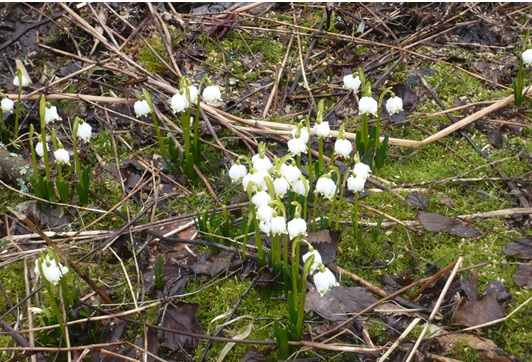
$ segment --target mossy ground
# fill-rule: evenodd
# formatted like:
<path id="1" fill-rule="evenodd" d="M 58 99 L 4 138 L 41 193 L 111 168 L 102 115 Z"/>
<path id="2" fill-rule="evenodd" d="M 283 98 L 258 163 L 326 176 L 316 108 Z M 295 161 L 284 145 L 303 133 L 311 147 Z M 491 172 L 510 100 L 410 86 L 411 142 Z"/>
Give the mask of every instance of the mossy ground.
<path id="1" fill-rule="evenodd" d="M 478 269 L 480 293 L 490 281 L 501 280 L 507 285 L 512 296 L 506 306 L 508 314 L 530 297 L 530 291 L 517 286 L 513 281 L 514 261 L 505 257 L 501 249 L 510 239 L 530 235 L 530 230 L 521 230 L 506 218 L 480 218 L 473 220 L 472 225 L 482 233 L 482 237 L 473 239 L 427 232 L 419 236 L 399 225 L 383 228 L 375 241 L 371 234 L 372 227 L 362 226 L 363 243 L 355 242 L 350 224 L 342 225 L 337 264 L 376 285 L 383 286 L 383 273 L 400 274 L 407 271 L 415 278 L 425 277 L 427 268 L 433 264 L 443 268 L 463 256 L 463 267 L 488 262 Z M 463 131 L 489 156 L 490 161 L 483 158 L 468 140 L 456 133 L 418 150 L 390 146 L 384 167 L 373 174 L 398 186 L 428 182 L 419 186 L 408 186 L 397 192 L 404 198 L 414 188 L 431 200 L 426 211 L 451 216 L 487 212 L 516 206 L 516 198 L 512 196 L 503 181 L 438 182 L 445 179 L 463 175 L 469 178 L 495 178 L 501 176 L 487 163 L 514 156 L 521 147 L 526 155 L 532 154 L 532 130 L 527 125 L 520 134 L 507 133 L 501 148 L 491 146 L 487 135 L 471 126 Z M 263 80 L 274 73 L 277 65 L 285 57 L 288 34 L 281 32 L 269 32 L 268 18 L 291 23 L 292 15 L 270 13 L 264 18 L 249 18 L 244 23 L 254 29 L 243 31 L 237 27 L 220 40 L 199 34 L 196 40 L 205 53 L 203 71 L 217 73 L 223 63 L 224 73 L 218 81 L 237 82 L 229 96 L 237 98 L 247 91 L 247 83 Z M 404 83 L 409 72 L 415 68 L 431 68 L 437 74 L 425 77 L 446 106 L 450 108 L 456 99 L 465 96 L 472 102 L 499 99 L 510 94 L 509 90 L 495 89 L 484 81 L 448 64 L 414 60 L 398 66 L 385 84 Z M 179 299 L 200 304 L 197 319 L 205 332 L 212 334 L 225 319 L 212 320 L 231 310 L 249 286 L 251 279 L 242 280 L 233 274 L 211 280 L 197 278 L 186 285 L 188 296 Z M 287 304 L 281 289 L 255 285 L 246 295 L 234 316 L 242 319 L 225 327 L 224 336 L 233 336 L 252 322 L 253 326 L 248 339 L 273 340 L 273 319 L 287 320 Z M 532 349 L 532 316 L 524 310 L 503 323 L 482 329 L 481 333 L 495 342 L 501 350 L 525 358 Z M 119 162 L 148 155 L 157 155 L 156 140 L 141 149 L 131 150 L 118 139 L 118 134 L 130 144 L 140 137 L 128 130 L 111 132 L 102 129 L 94 136 L 91 147 L 100 157 L 100 164 Z M 201 181 L 188 179 L 185 184 L 192 194 L 169 200 L 152 216 L 148 215 L 139 222 L 144 223 L 159 219 L 213 209 L 217 206 Z M 446 116 L 421 117 L 441 110 L 429 99 L 419 104 L 404 126 L 385 125 L 384 132 L 394 137 L 419 140 L 437 132 L 441 124 L 450 125 Z M 234 198 L 242 195 L 240 187 L 230 184 L 223 153 L 204 145 L 200 168 L 209 181 L 213 183 L 223 204 L 229 205 Z M 417 221 L 417 212 L 393 192 L 374 189 L 360 201 L 400 220 Z M 85 272 L 115 290 L 116 300 L 125 304 L 132 302 L 130 290 L 123 277 L 120 265 L 101 261 L 88 264 Z M 0 277 L 10 299 L 16 303 L 23 295 L 24 283 L 20 261 L 0 269 Z M 113 177 L 103 177 L 92 184 L 95 192 L 114 205 L 124 198 L 122 186 Z M 168 68 L 140 41 L 134 53 L 147 71 L 168 77 Z M 526 180 L 530 173 L 530 162 L 523 157 L 496 164 L 511 178 Z M 373 318 L 369 321 L 371 338 L 376 345 L 383 345 L 397 337 L 385 334 L 381 322 Z M 323 9 L 303 8 L 304 15 L 300 24 L 315 29 L 323 17 Z M 221 131 L 218 135 L 223 144 L 234 152 L 248 154 L 246 150 L 230 132 Z M 90 229 L 97 230 L 114 230 L 123 225 L 125 220 L 111 214 Z M 328 71 L 320 73 L 318 68 L 311 78 L 312 85 L 318 87 L 330 82 L 331 77 L 339 82 L 341 74 Z M 20 197 L 7 189 L 0 189 L 0 210 L 4 213 Z M 477 353 L 460 343 L 454 348 L 453 357 L 468 361 L 476 360 Z M 71 225 L 73 230 L 94 221 L 99 215 L 82 210 Z M 169 60 L 165 45 L 157 35 L 146 40 L 165 61 Z M 129 200 L 119 210 L 133 216 L 140 212 L 141 206 L 137 201 Z M 182 32 L 170 27 L 173 49 L 188 42 Z M 249 347 L 237 344 L 227 357 L 226 361 L 238 361 Z M 207 355 L 207 360 L 214 361 L 224 347 L 223 343 L 215 342 Z M 125 269 L 132 275 L 132 280 L 142 280 L 136 273 L 135 260 L 125 259 Z M 362 224 L 376 222 L 379 217 L 361 208 Z M 348 45 L 359 56 L 374 50 L 371 46 Z M 82 254 L 99 245 L 90 243 L 73 250 L 73 254 Z M 320 63 L 319 58 L 312 58 L 309 65 L 323 67 L 333 62 L 332 57 Z M 351 206 L 346 200 L 342 216 L 348 223 L 351 219 Z M 90 148 L 87 162 L 98 168 L 97 156 Z M 477 58 L 475 50 L 458 54 L 469 61 Z M 12 339 L 0 335 L 0 347 L 13 345 Z M 203 354 L 205 341 L 192 354 L 195 361 Z M 142 335 L 140 329 L 131 329 L 129 338 L 134 340 Z M 291 107 L 305 109 L 308 105 L 289 99 Z M 156 311 L 148 311 L 145 319 L 153 323 L 156 319 Z M 385 72 L 384 68 L 368 75 L 373 81 Z M 286 147 L 278 141 L 272 150 L 286 152 Z M 7 301 L 0 297 L 0 312 L 8 309 Z M 445 56 L 457 56 L 456 49 L 444 49 Z M 292 79 L 281 79 L 280 87 L 290 87 Z M 285 114 L 269 114 L 269 120 L 281 120 Z M 331 96 L 327 100 L 328 108 L 336 105 L 337 99 Z M 375 261 L 385 261 L 386 267 L 375 267 Z M 303 55 L 308 45 L 308 38 L 303 37 Z M 215 142 L 207 132 L 201 137 L 210 142 Z M 299 61 L 294 61 L 286 66 L 297 69 Z M 332 47 L 325 49 L 332 54 L 340 50 Z M 418 50 L 428 54 L 433 50 L 429 47 Z M 350 280 L 342 280 L 343 285 L 354 285 Z M 143 296 L 140 285 L 134 292 Z M 291 58 L 298 59 L 297 53 L 293 49 Z M 277 357 L 274 352 L 269 358 L 274 361 Z M 151 132 L 151 128 L 145 127 L 144 132 Z M 9 315 L 6 322 L 14 322 Z"/>

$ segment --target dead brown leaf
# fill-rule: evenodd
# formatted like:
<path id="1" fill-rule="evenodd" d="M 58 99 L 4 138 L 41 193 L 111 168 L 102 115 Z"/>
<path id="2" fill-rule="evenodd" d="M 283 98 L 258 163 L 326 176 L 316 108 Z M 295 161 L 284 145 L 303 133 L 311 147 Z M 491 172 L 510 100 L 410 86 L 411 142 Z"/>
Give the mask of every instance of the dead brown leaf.
<path id="1" fill-rule="evenodd" d="M 483 338 L 469 334 L 461 333 L 456 334 L 450 334 L 436 337 L 436 341 L 445 354 L 452 353 L 455 346 L 460 343 L 466 343 L 473 349 L 477 351 L 482 361 L 497 362 L 507 362 L 516 361 L 513 357 L 498 349 L 497 345 L 489 339 Z"/>
<path id="2" fill-rule="evenodd" d="M 532 237 L 527 237 L 518 240 L 514 242 L 511 242 L 503 246 L 503 252 L 508 256 L 520 259 L 532 260 Z"/>
<path id="3" fill-rule="evenodd" d="M 419 219 L 424 228 L 428 231 L 433 232 L 446 232 L 450 234 L 455 236 L 472 238 L 477 237 L 481 235 L 479 231 L 473 228 L 463 225 L 461 221 L 457 219 L 439 214 L 420 211 L 419 214 Z"/>
<path id="4" fill-rule="evenodd" d="M 193 303 L 187 303 L 179 301 L 169 305 L 166 310 L 162 320 L 161 326 L 167 328 L 177 331 L 183 331 L 198 334 L 202 334 L 204 333 L 196 318 L 199 304 Z M 185 335 L 161 330 L 158 334 L 159 341 L 161 345 L 174 351 L 184 348 L 189 348 L 198 346 L 200 342 L 198 338 L 192 337 Z"/>
<path id="5" fill-rule="evenodd" d="M 505 308 L 500 302 L 507 299 L 509 295 L 506 291 L 503 283 L 492 283 L 488 286 L 486 294 L 480 297 L 478 295 L 478 274 L 475 270 L 470 277 L 462 280 L 463 289 L 466 294 L 459 305 L 453 319 L 452 323 L 460 325 L 473 326 L 490 322 L 505 317 Z"/>
<path id="6" fill-rule="evenodd" d="M 514 274 L 514 282 L 519 286 L 523 287 L 532 288 L 532 264 L 520 264 L 517 268 Z"/>

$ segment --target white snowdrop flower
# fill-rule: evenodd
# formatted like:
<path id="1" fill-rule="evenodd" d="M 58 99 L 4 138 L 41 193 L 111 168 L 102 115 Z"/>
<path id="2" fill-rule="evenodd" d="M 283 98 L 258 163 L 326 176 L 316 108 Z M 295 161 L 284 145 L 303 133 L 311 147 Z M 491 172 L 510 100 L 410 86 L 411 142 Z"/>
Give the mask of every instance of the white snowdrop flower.
<path id="1" fill-rule="evenodd" d="M 51 107 L 46 107 L 45 111 L 45 115 L 44 117 L 46 124 L 50 124 L 48 123 L 53 122 L 56 120 L 61 120 L 61 117 L 59 117 L 56 106 L 49 106 Z"/>
<path id="2" fill-rule="evenodd" d="M 360 88 L 361 82 L 359 76 L 353 77 L 353 74 L 349 74 L 343 77 L 343 79 L 344 87 L 351 90 L 355 92 Z"/>
<path id="3" fill-rule="evenodd" d="M 252 200 L 251 201 L 256 207 L 267 206 L 271 202 L 271 198 L 268 192 L 264 191 L 260 191 L 256 193 L 256 194 L 252 196 Z"/>
<path id="4" fill-rule="evenodd" d="M 33 314 L 41 314 L 45 311 L 43 309 L 36 307 L 29 307 L 28 310 Z"/>
<path id="5" fill-rule="evenodd" d="M 136 114 L 137 117 L 139 117 L 150 114 L 151 112 L 151 110 L 147 100 L 139 100 L 135 102 L 134 106 L 134 110 Z"/>
<path id="6" fill-rule="evenodd" d="M 242 179 L 242 183 L 244 190 L 247 190 L 247 188 L 251 179 L 251 173 L 247 173 Z"/>
<path id="7" fill-rule="evenodd" d="M 365 96 L 360 99 L 359 106 L 359 112 L 360 114 L 364 114 L 371 113 L 376 116 L 377 114 L 378 108 L 378 104 L 376 100 L 371 97 Z"/>
<path id="8" fill-rule="evenodd" d="M 204 99 L 208 104 L 221 100 L 221 92 L 218 86 L 214 85 L 209 86 L 205 87 L 202 94 Z"/>
<path id="9" fill-rule="evenodd" d="M 321 194 L 326 198 L 329 200 L 332 200 L 336 193 L 336 185 L 334 181 L 330 178 L 326 176 L 321 176 L 318 180 L 316 184 L 316 188 L 315 190 L 316 192 Z"/>
<path id="10" fill-rule="evenodd" d="M 54 259 L 52 259 L 47 255 L 46 257 L 35 260 L 35 266 L 34 271 L 37 276 L 41 276 L 40 268 L 42 268 L 44 278 L 48 280 L 51 284 L 57 285 L 62 276 L 68 272 L 68 268 L 65 267 L 61 264 L 58 265 Z"/>
<path id="11" fill-rule="evenodd" d="M 304 264 L 309 257 L 314 256 L 314 259 L 312 264 L 310 267 L 310 271 L 311 273 L 318 269 L 322 263 L 322 258 L 320 253 L 315 249 L 312 249 L 314 250 L 308 252 L 302 256 L 302 257 Z"/>
<path id="12" fill-rule="evenodd" d="M 271 179 L 271 177 L 267 171 L 263 170 L 259 170 L 251 174 L 249 181 L 252 183 L 253 190 L 258 191 L 267 189 L 267 185 L 265 180 L 267 177 Z"/>
<path id="13" fill-rule="evenodd" d="M 271 222 L 266 222 L 268 221 L 261 220 L 259 223 L 259 229 L 264 233 L 269 236 L 271 232 Z"/>
<path id="14" fill-rule="evenodd" d="M 76 136 L 80 138 L 86 142 L 89 142 L 90 139 L 92 134 L 92 127 L 86 122 L 82 122 L 82 123 L 78 125 L 77 134 Z"/>
<path id="15" fill-rule="evenodd" d="M 295 218 L 293 219 L 287 223 L 287 230 L 290 238 L 292 239 L 300 235 L 307 235 L 307 226 L 306 221 L 301 218 Z"/>
<path id="16" fill-rule="evenodd" d="M 531 65 L 532 63 L 532 48 L 528 49 L 522 53 L 522 59 L 525 64 Z"/>
<path id="17" fill-rule="evenodd" d="M 248 173 L 245 165 L 244 165 L 237 163 L 233 164 L 229 171 L 229 175 L 232 180 L 232 182 L 236 182 L 245 177 Z"/>
<path id="18" fill-rule="evenodd" d="M 58 148 L 55 152 L 54 150 L 54 155 L 57 163 L 64 164 L 69 164 L 70 160 L 70 156 L 68 151 L 63 148 Z"/>
<path id="19" fill-rule="evenodd" d="M 9 98 L 5 97 L 7 98 L 3 98 L 0 103 L 0 107 L 3 112 L 10 112 L 13 110 L 14 106 L 14 101 L 13 101 Z"/>
<path id="20" fill-rule="evenodd" d="M 297 166 L 293 165 L 287 165 L 287 166 L 281 169 L 281 175 L 291 184 L 292 184 L 297 181 L 302 174 L 300 170 Z"/>
<path id="21" fill-rule="evenodd" d="M 319 271 L 314 275 L 313 280 L 316 287 L 321 297 L 334 286 L 338 286 L 339 285 L 334 275 L 327 267 L 323 271 Z"/>
<path id="22" fill-rule="evenodd" d="M 271 206 L 267 205 L 266 206 L 262 206 L 257 208 L 256 214 L 258 219 L 262 221 L 270 223 L 273 217 L 273 214 L 274 210 Z"/>
<path id="23" fill-rule="evenodd" d="M 25 87 L 29 85 L 30 84 L 30 80 L 26 77 L 23 74 L 22 76 L 22 87 Z M 13 85 L 17 87 L 21 86 L 20 85 L 18 76 L 15 76 L 13 80 Z"/>
<path id="24" fill-rule="evenodd" d="M 316 123 L 314 126 L 314 130 L 317 136 L 320 137 L 330 137 L 331 133 L 329 122 L 325 122 L 323 121 L 319 124 Z"/>
<path id="25" fill-rule="evenodd" d="M 309 184 L 308 180 L 304 178 L 302 180 L 301 178 L 297 180 L 292 184 L 292 190 L 296 193 L 303 196 L 307 196 L 308 194 L 309 188 Z"/>
<path id="26" fill-rule="evenodd" d="M 392 115 L 401 111 L 403 111 L 403 103 L 402 98 L 394 96 L 396 97 L 391 97 L 387 100 L 386 104 L 386 108 L 389 114 Z"/>
<path id="27" fill-rule="evenodd" d="M 290 183 L 283 177 L 279 177 L 274 180 L 273 183 L 275 194 L 280 197 L 284 196 L 286 194 L 290 187 Z"/>
<path id="28" fill-rule="evenodd" d="M 293 155 L 299 155 L 302 153 L 307 153 L 307 143 L 301 138 L 291 138 L 287 143 L 288 148 L 292 154 Z"/>
<path id="29" fill-rule="evenodd" d="M 355 177 L 352 176 L 352 175 L 348 177 L 347 182 L 347 188 L 352 191 L 359 192 L 359 191 L 363 191 L 365 185 L 366 179 L 359 176 Z"/>
<path id="30" fill-rule="evenodd" d="M 199 92 L 197 88 L 197 87 L 192 84 L 188 86 L 188 93 L 190 97 L 190 103 L 196 103 Z"/>
<path id="31" fill-rule="evenodd" d="M 176 93 L 171 99 L 171 107 L 173 112 L 176 113 L 185 111 L 189 106 L 189 103 L 184 94 L 180 93 Z"/>
<path id="32" fill-rule="evenodd" d="M 44 150 L 43 143 L 44 142 L 40 141 L 36 144 L 35 149 L 36 154 L 40 156 L 41 157 L 43 157 L 44 153 Z M 47 144 L 47 150 L 49 150 L 50 149 L 48 143 Z"/>
<path id="33" fill-rule="evenodd" d="M 353 149 L 351 141 L 344 139 L 338 138 L 335 142 L 334 148 L 335 152 L 336 153 L 344 157 L 348 157 L 352 150 Z"/>
<path id="34" fill-rule="evenodd" d="M 292 129 L 291 133 L 293 138 L 297 138 L 302 139 L 304 143 L 307 143 L 309 138 L 309 134 L 306 128 L 301 128 L 300 131 L 299 137 L 296 137 L 297 132 L 298 128 L 297 127 L 293 129 Z"/>
<path id="35" fill-rule="evenodd" d="M 271 233 L 275 234 L 273 235 L 280 234 L 285 234 L 287 233 L 286 224 L 285 218 L 282 216 L 275 216 L 277 217 L 273 217 L 270 223 L 271 229 Z"/>
<path id="36" fill-rule="evenodd" d="M 253 165 L 256 170 L 261 170 L 268 171 L 273 165 L 269 158 L 265 156 L 264 158 L 261 157 L 259 153 L 258 153 L 253 156 L 252 156 L 251 160 Z"/>
<path id="37" fill-rule="evenodd" d="M 366 179 L 371 171 L 370 167 L 362 162 L 357 162 L 353 168 L 353 172 L 356 176 L 357 177 L 361 177 L 364 179 Z"/>

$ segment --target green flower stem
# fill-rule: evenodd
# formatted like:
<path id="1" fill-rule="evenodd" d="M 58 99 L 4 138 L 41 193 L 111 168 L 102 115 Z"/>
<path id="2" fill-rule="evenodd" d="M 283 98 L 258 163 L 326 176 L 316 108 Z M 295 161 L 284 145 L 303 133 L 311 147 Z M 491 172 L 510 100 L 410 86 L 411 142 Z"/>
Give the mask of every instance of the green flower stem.
<path id="1" fill-rule="evenodd" d="M 52 137 L 52 143 L 54 151 L 57 150 L 58 150 L 59 146 L 57 140 L 56 131 L 54 127 L 52 130 L 51 139 Z M 58 162 L 56 161 L 58 173 L 58 179 L 62 184 L 63 180 L 62 167 L 61 162 Z"/>
<path id="2" fill-rule="evenodd" d="M 329 228 L 332 224 L 332 219 L 334 214 L 334 210 L 337 204 L 339 208 L 338 201 L 335 195 L 332 201 L 332 204 L 329 212 L 328 221 Z M 331 168 L 331 172 L 335 172 L 337 176 L 336 186 L 336 190 L 340 189 L 339 188 L 340 181 L 341 177 L 341 175 L 337 166 L 331 164 L 330 166 Z"/>
<path id="3" fill-rule="evenodd" d="M 35 180 L 37 180 L 38 175 L 39 175 L 37 158 L 36 157 L 36 153 L 33 140 L 34 128 L 33 124 L 30 124 L 29 141 L 32 159 L 34 175 Z"/>
<path id="4" fill-rule="evenodd" d="M 344 195 L 346 182 L 350 172 L 349 171 L 345 172 L 343 180 L 341 184 L 341 188 L 339 196 L 338 205 L 336 213 L 336 217 L 335 226 L 334 230 L 339 230 L 339 223 L 341 206 L 342 204 Z"/>
<path id="5" fill-rule="evenodd" d="M 45 167 L 46 182 L 51 182 L 51 173 L 48 152 L 46 138 L 46 124 L 45 120 L 46 104 L 46 100 L 44 95 L 42 95 L 40 101 L 39 107 L 40 119 L 41 134 L 41 138 L 43 145 L 43 156 Z"/>
<path id="6" fill-rule="evenodd" d="M 22 73 L 20 69 L 17 69 L 16 74 L 17 77 L 19 81 L 18 91 L 18 95 L 16 105 L 15 119 L 14 134 L 14 139 L 16 139 L 18 134 L 19 123 L 20 111 L 21 104 L 22 84 Z"/>
<path id="7" fill-rule="evenodd" d="M 318 150 L 319 154 L 318 159 L 318 167 L 319 173 L 316 178 L 318 178 L 324 171 L 324 165 L 323 146 L 323 137 L 318 137 Z"/>
<path id="8" fill-rule="evenodd" d="M 154 125 L 156 135 L 159 145 L 163 160 L 167 161 L 169 160 L 169 156 L 167 148 L 165 143 L 162 137 L 155 112 L 155 109 L 150 95 L 145 88 L 142 91 L 142 95 L 146 101 L 147 101 L 151 111 L 152 118 Z"/>
<path id="9" fill-rule="evenodd" d="M 369 118 L 367 113 L 365 113 L 361 115 L 361 129 L 360 129 L 362 141 L 364 146 L 364 153 L 368 152 L 369 139 L 368 124 Z"/>
<path id="10" fill-rule="evenodd" d="M 355 241 L 359 241 L 359 225 L 358 223 L 359 219 L 358 215 L 359 209 L 358 205 L 359 201 L 358 193 L 356 190 L 354 193 L 354 202 L 353 221 L 353 225 Z"/>
<path id="11" fill-rule="evenodd" d="M 382 105 L 384 97 L 387 93 L 391 93 L 391 87 L 387 87 L 381 94 L 379 98 L 377 112 L 376 133 L 375 146 L 375 150 L 379 150 L 380 140 L 380 133 L 381 123 Z"/>
<path id="12" fill-rule="evenodd" d="M 75 165 L 74 165 L 76 173 L 77 173 L 79 180 L 80 183 L 83 184 L 83 180 L 79 158 L 77 144 L 77 131 L 79 127 L 81 120 L 79 117 L 76 117 L 74 121 L 73 134 L 72 133 L 73 139 L 73 143 L 74 161 Z"/>

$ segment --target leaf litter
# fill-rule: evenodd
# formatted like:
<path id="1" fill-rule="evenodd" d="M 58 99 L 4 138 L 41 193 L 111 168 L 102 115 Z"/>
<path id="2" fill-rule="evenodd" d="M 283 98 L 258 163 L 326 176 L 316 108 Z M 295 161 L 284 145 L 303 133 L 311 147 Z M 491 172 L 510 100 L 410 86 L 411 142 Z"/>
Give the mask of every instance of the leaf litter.
<path id="1" fill-rule="evenodd" d="M 200 249 L 191 244 L 170 242 L 164 239 L 154 239 L 150 244 L 151 265 L 143 274 L 146 293 L 161 298 L 183 294 L 188 281 L 198 277 L 213 278 L 242 266 L 233 253 L 223 250 Z M 475 270 L 469 277 L 454 281 L 444 298 L 446 305 L 438 317 L 442 328 L 446 328 L 449 322 L 459 325 L 473 326 L 503 318 L 506 314 L 506 303 L 511 296 L 502 282 L 496 281 L 489 283 L 484 294 L 480 295 L 477 274 Z M 352 315 L 375 303 L 379 300 L 365 288 L 340 286 L 334 288 L 322 298 L 315 290 L 310 290 L 307 296 L 307 308 L 333 324 L 344 322 Z M 416 190 L 408 195 L 406 202 L 419 211 L 419 221 L 430 233 L 442 233 L 465 238 L 477 238 L 482 234 L 463 220 L 425 211 L 429 205 L 429 199 Z M 460 28 L 435 38 L 437 42 L 447 43 L 454 42 L 461 47 L 475 47 L 477 43 L 486 46 L 503 46 L 516 40 L 503 38 L 497 34 L 502 31 L 482 23 Z M 196 317 L 201 304 L 173 301 L 160 311 L 159 320 L 161 326 L 177 331 L 184 331 L 200 334 L 204 333 Z M 436 338 L 441 353 L 448 354 L 456 344 L 462 341 L 479 352 L 484 361 L 510 360 L 491 340 L 466 333 L 455 333 Z M 388 18 L 389 26 L 399 34 L 408 35 L 434 21 L 432 11 L 445 20 L 448 13 L 443 11 L 446 5 L 433 5 L 425 10 L 400 8 L 409 17 Z M 160 346 L 175 351 L 195 348 L 200 342 L 199 338 L 171 332 L 149 328 L 147 332 L 149 351 L 157 355 Z M 144 174 L 147 168 L 134 158 L 123 162 L 119 170 L 106 164 L 108 172 L 118 180 L 124 180 L 125 191 L 128 195 L 140 183 L 159 173 Z M 207 35 L 221 41 L 237 29 L 242 19 L 232 14 L 228 17 L 206 24 L 201 23 L 206 17 L 193 26 L 179 16 L 178 26 L 189 26 L 191 40 L 198 32 L 198 27 L 206 26 Z M 416 72 L 403 84 L 394 84 L 393 91 L 404 99 L 404 111 L 389 118 L 390 124 L 408 121 L 408 117 L 422 101 L 416 91 Z M 330 230 L 309 233 L 308 240 L 323 255 L 325 264 L 337 263 L 337 251 L 342 242 L 341 235 Z M 444 273 L 424 287 L 423 291 L 411 301 L 420 307 L 416 315 L 425 317 L 441 294 L 449 273 Z M 351 64 L 333 63 L 330 67 L 338 77 L 350 67 L 365 66 L 381 58 L 378 52 L 371 51 L 360 54 L 346 47 L 342 58 Z M 387 302 L 373 310 L 388 327 L 401 328 L 414 318 L 393 303 Z M 207 59 L 206 49 L 186 43 L 186 54 L 180 52 L 175 56 L 184 60 L 184 68 L 202 72 L 203 68 L 194 58 Z M 530 237 L 505 245 L 503 251 L 508 257 L 530 260 Z M 62 210 L 49 209 L 43 214 L 31 213 L 52 230 L 59 230 L 66 225 Z M 388 293 L 392 293 L 414 282 L 415 276 L 405 269 L 402 274 L 387 277 L 383 282 Z M 243 114 L 254 115 L 262 113 L 268 94 L 259 93 L 246 103 L 234 103 Z M 116 251 L 122 259 L 130 259 L 141 243 L 123 235 L 115 241 Z M 530 288 L 531 264 L 520 264 L 514 275 L 516 284 Z M 506 126 L 492 128 L 489 140 L 495 146 L 504 147 L 504 136 L 509 133 Z M 474 66 L 489 79 L 503 79 L 502 69 L 481 67 L 486 62 L 476 62 Z M 157 290 L 154 270 L 157 257 L 162 255 L 164 290 Z M 284 95 L 292 104 L 276 109 L 281 113 L 292 113 L 300 94 L 291 94 L 285 88 Z M 145 184 L 140 197 L 135 196 L 136 203 L 143 204 L 160 185 Z M 345 121 L 354 104 L 347 104 L 348 108 L 335 110 L 329 117 L 339 123 Z M 342 11 L 352 23 L 348 26 L 354 29 L 362 18 L 361 9 Z M 356 333 L 362 337 L 362 327 L 370 320 L 370 316 L 361 316 L 354 324 Z M 266 357 L 254 348 L 248 348 L 244 360 L 262 359 Z M 253 69 L 251 59 L 265 59 L 262 52 L 250 57 L 246 55 L 241 58 L 248 70 Z M 241 275 L 255 275 L 261 269 L 249 259 L 245 263 L 247 271 Z M 181 223 L 174 223 L 156 231 L 164 236 L 179 228 Z M 192 227 L 188 232 L 178 234 L 181 239 L 192 241 L 196 236 Z M 421 73 L 427 77 L 439 75 L 436 70 L 422 68 Z M 440 269 L 432 265 L 425 271 L 428 276 L 438 275 Z M 147 146 L 149 137 L 138 137 L 136 146 Z M 437 199 L 451 208 L 456 206 L 450 197 L 445 202 L 440 195 Z M 262 287 L 271 287 L 276 276 L 272 273 Z M 271 77 L 252 84 L 261 87 L 271 82 Z M 160 160 L 144 157 L 144 161 L 160 166 Z M 389 42 L 388 38 L 378 31 L 375 39 Z M 388 11 L 385 5 L 371 5 L 380 12 Z M 170 184 L 163 180 L 164 194 L 176 190 L 165 187 Z M 117 105 L 116 109 L 123 108 L 121 113 L 131 112 L 128 108 Z M 134 343 L 143 348 L 144 340 L 140 339 Z M 396 336 L 396 332 L 388 328 L 389 336 Z M 119 116 L 118 122 L 131 122 Z M 225 11 L 213 9 L 208 7 L 208 12 Z M 123 333 L 117 332 L 114 337 L 121 338 Z M 377 26 L 369 24 L 376 32 Z M 249 335 L 245 329 L 242 337 Z M 344 47 L 339 41 L 335 46 Z M 371 13 L 365 13 L 366 20 Z M 495 10 L 491 15 L 499 15 Z"/>

